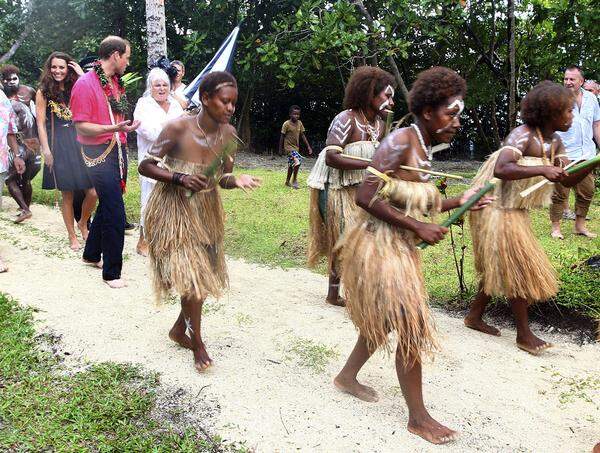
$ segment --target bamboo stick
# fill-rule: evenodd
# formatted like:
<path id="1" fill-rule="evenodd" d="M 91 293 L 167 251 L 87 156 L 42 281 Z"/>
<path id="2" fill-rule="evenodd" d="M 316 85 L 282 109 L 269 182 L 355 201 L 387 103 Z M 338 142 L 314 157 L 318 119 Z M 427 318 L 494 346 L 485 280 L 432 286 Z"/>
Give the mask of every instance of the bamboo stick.
<path id="1" fill-rule="evenodd" d="M 524 198 L 545 185 L 550 182 L 549 180 L 545 179 L 528 188 L 522 191 L 521 191 L 519 195 L 523 198 Z M 576 164 L 575 160 L 564 167 L 565 171 L 571 167 Z"/>
<path id="2" fill-rule="evenodd" d="M 470 198 L 464 204 L 458 208 L 443 222 L 442 222 L 441 226 L 445 227 L 449 227 L 455 223 L 484 196 L 489 192 L 495 188 L 495 184 L 499 181 L 495 178 L 485 184 L 479 191 Z M 422 250 L 431 245 L 423 241 L 416 246 Z"/>
<path id="3" fill-rule="evenodd" d="M 458 175 L 449 174 L 445 173 L 428 170 L 410 166 L 400 165 L 399 168 L 408 171 L 414 171 L 429 174 L 436 176 L 446 177 L 452 179 L 463 180 L 464 178 Z M 346 158 L 363 161 L 364 162 L 371 162 L 371 159 L 340 153 L 341 156 Z"/>

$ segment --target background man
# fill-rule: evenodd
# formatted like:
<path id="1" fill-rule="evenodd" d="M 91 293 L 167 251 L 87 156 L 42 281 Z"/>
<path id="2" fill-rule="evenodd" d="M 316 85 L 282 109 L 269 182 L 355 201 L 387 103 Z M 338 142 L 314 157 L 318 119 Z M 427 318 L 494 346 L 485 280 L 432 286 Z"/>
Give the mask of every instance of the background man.
<path id="1" fill-rule="evenodd" d="M 582 89 L 584 82 L 584 74 L 580 67 L 574 65 L 566 68 L 563 82 L 564 86 L 572 92 L 575 100 L 573 108 L 574 119 L 572 125 L 567 132 L 558 132 L 565 146 L 569 160 L 586 160 L 596 156 L 596 144 L 600 144 L 600 107 L 596 98 L 591 92 Z M 587 230 L 585 222 L 587 213 L 595 190 L 593 173 L 591 173 L 575 186 L 575 233 L 581 235 L 593 238 L 597 235 Z M 550 209 L 550 217 L 552 224 L 552 237 L 562 239 L 564 238 L 560 228 L 560 222 L 564 208 L 569 199 L 569 189 L 557 182 L 554 192 Z"/>
<path id="2" fill-rule="evenodd" d="M 120 288 L 126 285 L 121 278 L 125 225 L 125 209 L 122 195 L 124 190 L 127 167 L 126 142 L 126 134 L 138 128 L 139 122 L 124 121 L 124 115 L 127 110 L 126 94 L 118 76 L 123 75 L 129 63 L 131 50 L 129 42 L 117 36 L 109 36 L 101 42 L 98 53 L 100 61 L 94 66 L 94 70 L 86 73 L 77 81 L 72 91 L 71 108 L 78 135 L 78 140 L 82 145 L 81 151 L 93 181 L 99 200 L 98 207 L 89 231 L 83 256 L 84 261 L 102 268 L 103 279 L 111 288 Z"/>

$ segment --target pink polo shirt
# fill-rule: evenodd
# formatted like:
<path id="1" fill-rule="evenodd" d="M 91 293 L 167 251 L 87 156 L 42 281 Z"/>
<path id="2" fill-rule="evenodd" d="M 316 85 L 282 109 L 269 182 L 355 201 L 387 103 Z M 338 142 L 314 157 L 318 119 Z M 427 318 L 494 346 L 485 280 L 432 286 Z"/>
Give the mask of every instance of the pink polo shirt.
<path id="1" fill-rule="evenodd" d="M 73 122 L 87 122 L 104 125 L 111 125 L 111 122 L 107 100 L 97 75 L 94 71 L 89 71 L 79 78 L 73 87 L 70 102 L 70 108 L 72 112 Z M 107 143 L 112 139 L 113 133 L 108 133 L 95 136 L 87 136 L 77 135 L 77 139 L 81 144 L 88 145 L 97 145 Z M 115 124 L 123 120 L 123 115 L 113 111 Z M 126 133 L 122 132 L 119 134 L 121 143 L 126 143 Z"/>

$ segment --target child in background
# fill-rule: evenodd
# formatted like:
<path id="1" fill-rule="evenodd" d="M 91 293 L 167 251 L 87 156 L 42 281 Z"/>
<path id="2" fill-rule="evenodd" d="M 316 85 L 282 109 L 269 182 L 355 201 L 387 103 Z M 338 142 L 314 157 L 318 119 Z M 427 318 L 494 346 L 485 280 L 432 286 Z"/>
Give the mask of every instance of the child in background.
<path id="1" fill-rule="evenodd" d="M 290 107 L 289 113 L 290 119 L 283 123 L 281 133 L 279 144 L 279 153 L 282 154 L 282 150 L 288 154 L 288 170 L 285 185 L 290 187 L 290 179 L 293 175 L 292 183 L 291 185 L 294 189 L 298 189 L 297 176 L 302 160 L 299 150 L 299 141 L 300 136 L 307 147 L 309 156 L 313 154 L 312 149 L 304 133 L 305 129 L 299 118 L 301 110 L 299 106 L 294 105 Z"/>

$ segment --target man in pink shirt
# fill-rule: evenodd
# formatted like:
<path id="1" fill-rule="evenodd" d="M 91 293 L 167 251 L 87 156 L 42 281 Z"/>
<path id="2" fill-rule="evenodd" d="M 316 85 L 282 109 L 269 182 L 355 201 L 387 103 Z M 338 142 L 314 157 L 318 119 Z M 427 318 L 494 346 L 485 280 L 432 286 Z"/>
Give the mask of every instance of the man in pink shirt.
<path id="1" fill-rule="evenodd" d="M 102 268 L 102 278 L 111 288 L 120 288 L 126 285 L 121 276 L 125 226 L 125 209 L 122 195 L 125 188 L 127 167 L 126 142 L 127 133 L 135 130 L 139 125 L 138 121 L 131 122 L 124 118 L 128 108 L 126 95 L 120 79 L 129 63 L 131 50 L 129 42 L 117 36 L 109 36 L 101 42 L 98 53 L 100 59 L 93 69 L 80 77 L 73 88 L 71 98 L 71 109 L 83 158 L 95 187 L 99 201 L 95 216 L 90 228 L 83 255 L 85 262 Z"/>

